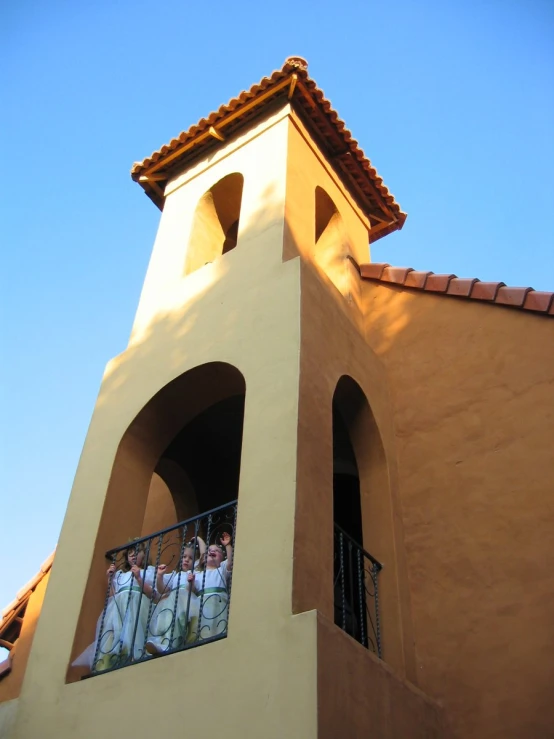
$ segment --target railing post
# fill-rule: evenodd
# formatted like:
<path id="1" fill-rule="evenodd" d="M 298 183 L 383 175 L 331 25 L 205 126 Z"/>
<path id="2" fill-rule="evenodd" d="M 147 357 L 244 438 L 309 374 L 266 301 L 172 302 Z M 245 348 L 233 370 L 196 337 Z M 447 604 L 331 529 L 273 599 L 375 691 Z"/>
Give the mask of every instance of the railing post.
<path id="1" fill-rule="evenodd" d="M 379 657 L 382 658 L 382 649 L 380 629 L 378 586 L 378 574 L 382 567 L 381 563 L 377 560 L 339 526 L 334 523 L 334 536 L 335 558 L 338 550 L 339 564 L 339 570 L 336 581 L 333 572 L 335 607 L 335 623 L 348 633 L 366 648 L 372 647 Z M 349 589 L 348 598 L 350 609 L 351 624 L 347 624 L 346 611 L 346 568 L 344 552 L 345 540 L 348 547 L 348 585 Z M 336 588 L 340 575 L 340 609 L 342 613 L 339 624 L 336 614 L 338 601 Z M 373 619 L 368 606 L 368 597 L 374 598 L 375 618 Z M 372 627 L 375 638 L 375 644 L 368 634 L 368 623 Z M 368 588 L 366 576 L 370 578 L 373 585 L 373 593 Z M 354 565 L 357 570 L 357 595 L 354 580 Z M 359 625 L 357 621 L 356 612 L 359 612 Z M 358 600 L 357 609 L 355 605 L 356 596 Z"/>

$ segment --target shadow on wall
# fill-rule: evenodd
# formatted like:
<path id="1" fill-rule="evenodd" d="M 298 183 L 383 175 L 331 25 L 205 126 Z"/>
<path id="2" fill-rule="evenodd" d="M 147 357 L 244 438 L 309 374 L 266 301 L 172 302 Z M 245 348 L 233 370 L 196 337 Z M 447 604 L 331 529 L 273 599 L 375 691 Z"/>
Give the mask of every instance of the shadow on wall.
<path id="1" fill-rule="evenodd" d="M 317 186 L 315 190 L 315 212 L 313 262 L 333 283 L 345 299 L 351 300 L 350 287 L 350 265 L 348 259 L 351 254 L 351 245 L 343 219 L 332 199 L 321 187 Z"/>
<path id="2" fill-rule="evenodd" d="M 232 173 L 221 179 L 206 192 L 200 199 L 196 207 L 187 254 L 184 274 L 187 275 L 202 267 L 208 262 L 212 262 L 220 256 L 232 250 L 237 244 L 243 185 L 244 179 L 240 173 Z"/>
<path id="3" fill-rule="evenodd" d="M 167 526 L 238 497 L 245 385 L 240 369 L 225 362 L 225 357 L 178 375 L 187 351 L 187 336 L 210 311 L 210 303 L 217 306 L 217 331 L 207 322 L 202 334 L 207 346 L 213 345 L 212 356 L 217 356 L 217 337 L 233 332 L 233 327 L 245 319 L 238 306 L 221 311 L 220 307 L 236 281 L 237 290 L 245 290 L 244 268 L 257 277 L 246 288 L 253 301 L 264 299 L 264 245 L 275 232 L 266 256 L 269 264 L 282 255 L 284 229 L 282 200 L 275 198 L 271 187 L 264 192 L 258 212 L 240 232 L 236 250 L 231 245 L 239 225 L 243 177 L 233 173 L 219 181 L 199 201 L 191 239 L 195 239 L 208 221 L 213 224 L 204 231 L 210 239 L 206 247 L 214 250 L 212 264 L 204 264 L 206 254 L 198 247 L 194 262 L 187 261 L 186 272 L 195 271 L 183 278 L 175 309 L 158 313 L 122 354 L 111 361 L 106 371 L 97 410 L 128 392 L 130 397 L 138 396 L 133 368 L 137 363 L 157 369 L 140 377 L 140 393 L 144 398 L 143 407 L 122 436 L 110 478 L 72 655 L 77 655 L 93 638 L 96 618 L 105 597 L 105 551 L 123 544 L 131 537 L 149 534 L 162 524 Z M 331 200 L 321 190 L 313 235 L 326 257 L 345 265 L 348 246 L 340 216 Z M 70 667 L 67 680 L 77 680 L 81 675 Z M 340 255 L 333 257 L 333 246 L 340 240 Z M 163 377 L 168 379 L 160 391 L 159 384 Z M 158 514 L 163 509 L 167 518 L 163 521 Z M 154 355 L 163 346 L 164 356 Z M 211 463 L 215 455 L 222 464 Z"/>
<path id="4" fill-rule="evenodd" d="M 142 335 L 108 365 L 97 410 L 117 399 L 120 405 L 125 394 L 130 398 L 144 395 L 144 404 L 122 435 L 111 472 L 72 654 L 74 659 L 93 640 L 97 616 L 105 598 L 106 551 L 140 535 L 146 535 L 236 499 L 238 495 L 245 393 L 245 381 L 239 369 L 223 361 L 213 361 L 178 375 L 187 351 L 186 338 L 199 321 L 208 321 L 200 334 L 209 348 L 212 343 L 215 351 L 207 353 L 217 356 L 217 342 L 220 336 L 233 332 L 233 326 L 242 318 L 240 305 L 223 312 L 220 307 L 235 282 L 244 294 L 244 270 L 255 264 L 253 272 L 263 279 L 264 264 L 263 241 L 256 237 L 277 227 L 282 235 L 282 207 L 272 199 L 272 190 L 268 189 L 264 196 L 259 215 L 241 235 L 238 248 L 229 254 L 221 254 L 210 263 L 183 279 L 182 301 L 176 300 L 176 309 L 156 315 Z M 252 280 L 252 293 L 246 288 L 251 300 L 263 299 L 264 285 Z M 282 244 L 277 239 L 268 251 L 267 263 L 280 256 Z M 71 681 L 82 677 L 84 669 L 71 667 L 67 677 Z M 204 315 L 215 312 L 209 305 L 216 306 L 217 332 Z M 152 366 L 152 373 L 142 372 L 138 379 L 132 369 L 137 366 Z M 161 346 L 166 354 L 161 358 L 157 353 Z M 165 376 L 168 382 L 159 388 Z"/>

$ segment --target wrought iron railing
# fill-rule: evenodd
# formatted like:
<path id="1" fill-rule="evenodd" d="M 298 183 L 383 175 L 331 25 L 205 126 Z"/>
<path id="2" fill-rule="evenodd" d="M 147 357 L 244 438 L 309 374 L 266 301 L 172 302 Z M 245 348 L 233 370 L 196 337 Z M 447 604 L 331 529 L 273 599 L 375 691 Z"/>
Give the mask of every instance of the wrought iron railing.
<path id="1" fill-rule="evenodd" d="M 172 653 L 224 638 L 227 634 L 232 578 L 232 563 L 237 507 L 235 501 L 145 537 L 138 538 L 105 554 L 110 564 L 107 574 L 107 586 L 104 607 L 97 623 L 95 642 L 73 664 L 89 665 L 92 675 L 106 672 L 155 657 Z"/>
<path id="2" fill-rule="evenodd" d="M 374 652 L 381 658 L 382 654 L 379 613 L 378 575 L 382 567 L 381 563 L 365 550 L 339 526 L 334 524 L 334 583 L 335 623 L 364 646 Z"/>

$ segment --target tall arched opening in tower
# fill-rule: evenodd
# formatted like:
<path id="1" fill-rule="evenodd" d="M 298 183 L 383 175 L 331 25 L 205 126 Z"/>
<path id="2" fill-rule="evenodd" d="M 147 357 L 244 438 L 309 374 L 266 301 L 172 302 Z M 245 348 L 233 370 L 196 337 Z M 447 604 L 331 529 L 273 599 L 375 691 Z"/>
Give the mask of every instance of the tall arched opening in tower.
<path id="1" fill-rule="evenodd" d="M 167 572 L 179 572 L 184 551 L 191 541 L 203 539 L 208 548 L 213 545 L 219 546 L 223 535 L 228 533 L 233 546 L 240 470 L 245 393 L 245 380 L 237 368 L 225 363 L 213 362 L 190 369 L 162 388 L 145 404 L 128 427 L 118 446 L 107 491 L 92 562 L 75 637 L 72 660 L 81 653 L 98 635 L 98 614 L 105 613 L 110 595 L 106 590 L 106 552 L 118 550 L 111 560 L 119 567 L 124 562 L 130 542 L 139 539 L 144 558 L 143 568 L 150 566 L 156 572 L 160 565 L 165 565 Z M 145 633 L 138 651 L 129 656 L 134 661 L 147 657 L 145 650 L 149 632 Z M 156 607 L 156 599 L 150 596 L 152 604 L 149 608 L 148 629 Z M 68 680 L 80 678 L 79 668 L 69 669 Z M 107 668 L 123 666 L 114 658 Z M 197 549 L 194 557 L 200 559 L 201 552 Z M 150 585 L 155 588 L 156 573 Z"/>
<path id="2" fill-rule="evenodd" d="M 372 534 L 378 521 L 372 521 L 372 498 L 377 500 L 381 497 L 378 488 L 382 483 L 382 475 L 387 472 L 384 451 L 376 424 L 366 397 L 359 385 L 350 376 L 342 376 L 337 384 L 333 398 L 333 501 L 334 523 L 334 601 L 335 623 L 361 643 L 381 656 L 382 650 L 379 617 L 377 581 L 380 565 L 372 553 Z"/>
<path id="3" fill-rule="evenodd" d="M 237 243 L 244 177 L 239 173 L 233 173 L 224 177 L 211 187 L 199 200 L 195 212 L 185 262 L 185 275 L 189 274 L 233 249 Z"/>

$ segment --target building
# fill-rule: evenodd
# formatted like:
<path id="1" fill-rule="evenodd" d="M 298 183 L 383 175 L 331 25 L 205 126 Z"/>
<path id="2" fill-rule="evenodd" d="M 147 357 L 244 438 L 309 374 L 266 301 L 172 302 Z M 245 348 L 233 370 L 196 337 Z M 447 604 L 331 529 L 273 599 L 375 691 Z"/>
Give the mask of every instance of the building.
<path id="1" fill-rule="evenodd" d="M 274 739 L 410 738 L 535 739 L 553 736 L 554 571 L 549 562 L 552 536 L 554 337 L 554 294 L 371 263 L 368 244 L 402 227 L 406 217 L 308 72 L 304 59 L 291 58 L 278 70 L 132 168 L 132 176 L 163 213 L 127 349 L 108 364 L 82 454 L 54 562 L 20 594 L 0 625 L 4 645 L 13 649 L 0 681 L 0 725 L 9 739 L 148 737 L 160 733 Z M 180 564 L 191 543 L 196 575 Z M 208 554 L 197 549 L 200 536 L 209 547 Z M 92 644 L 88 666 L 80 655 Z"/>

